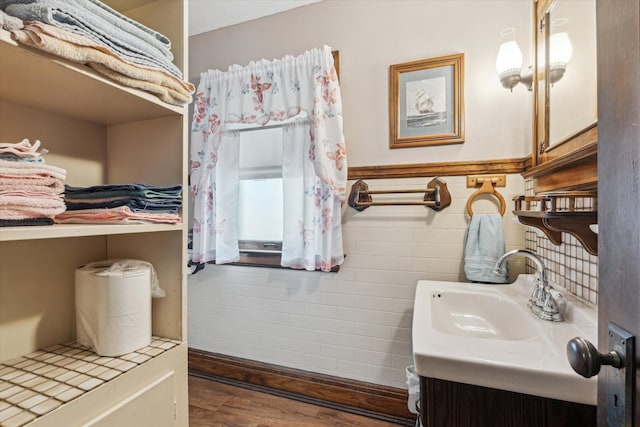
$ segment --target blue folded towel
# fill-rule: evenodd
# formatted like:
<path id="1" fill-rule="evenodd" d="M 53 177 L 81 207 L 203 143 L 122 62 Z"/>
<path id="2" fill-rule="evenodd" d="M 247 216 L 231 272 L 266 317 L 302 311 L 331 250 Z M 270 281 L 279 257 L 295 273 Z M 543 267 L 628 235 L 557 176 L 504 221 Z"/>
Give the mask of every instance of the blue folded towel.
<path id="1" fill-rule="evenodd" d="M 87 187 L 76 187 L 65 185 L 65 189 L 64 196 L 66 200 L 73 201 L 73 199 L 102 199 L 114 197 L 140 197 L 150 199 L 177 199 L 181 200 L 182 194 L 182 185 L 164 186 L 155 186 L 144 184 L 135 184 L 110 184 Z"/>
<path id="2" fill-rule="evenodd" d="M 507 272 L 506 267 L 501 275 L 493 272 L 497 260 L 505 253 L 504 232 L 502 218 L 500 214 L 474 214 L 471 218 L 465 235 L 464 258 L 464 269 L 467 280 L 475 282 L 496 283 L 507 283 Z"/>
<path id="3" fill-rule="evenodd" d="M 160 49 L 171 50 L 171 41 L 164 35 L 124 15 L 113 9 L 99 0 L 61 0 L 69 5 L 76 5 L 84 9 L 89 13 L 96 15 L 123 30 L 136 36 Z M 43 4 L 52 3 L 52 0 L 0 0 L 0 9 L 4 9 L 11 4 L 24 4 L 41 3 Z"/>

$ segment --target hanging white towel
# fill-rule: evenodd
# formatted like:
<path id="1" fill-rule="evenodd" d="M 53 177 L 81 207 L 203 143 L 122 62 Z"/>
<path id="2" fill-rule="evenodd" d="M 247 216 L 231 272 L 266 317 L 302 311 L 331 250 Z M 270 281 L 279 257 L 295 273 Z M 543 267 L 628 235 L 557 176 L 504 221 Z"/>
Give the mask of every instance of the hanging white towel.
<path id="1" fill-rule="evenodd" d="M 505 252 L 504 231 L 502 217 L 500 214 L 474 214 L 471 218 L 465 235 L 464 260 L 464 269 L 467 280 L 474 282 L 495 283 L 507 283 L 507 268 L 500 274 L 494 272 L 494 268 L 497 261 Z"/>

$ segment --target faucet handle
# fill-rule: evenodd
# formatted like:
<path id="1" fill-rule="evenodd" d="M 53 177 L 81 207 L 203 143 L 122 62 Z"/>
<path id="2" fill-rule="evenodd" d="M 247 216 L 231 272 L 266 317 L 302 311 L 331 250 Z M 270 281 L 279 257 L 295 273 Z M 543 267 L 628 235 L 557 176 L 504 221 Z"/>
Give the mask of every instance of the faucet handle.
<path id="1" fill-rule="evenodd" d="M 552 293 L 547 291 L 545 297 L 544 303 L 542 309 L 542 313 L 547 320 L 560 321 L 564 320 L 562 313 L 560 312 L 558 304 Z"/>
<path id="2" fill-rule="evenodd" d="M 557 303 L 559 300 L 563 300 L 564 297 L 563 296 L 560 292 L 556 291 L 553 287 L 550 287 L 549 292 L 550 294 L 555 300 Z"/>
<path id="3" fill-rule="evenodd" d="M 530 305 L 540 308 L 542 308 L 545 302 L 545 288 L 542 281 L 538 276 L 535 280 L 534 288 L 530 297 L 529 301 Z"/>

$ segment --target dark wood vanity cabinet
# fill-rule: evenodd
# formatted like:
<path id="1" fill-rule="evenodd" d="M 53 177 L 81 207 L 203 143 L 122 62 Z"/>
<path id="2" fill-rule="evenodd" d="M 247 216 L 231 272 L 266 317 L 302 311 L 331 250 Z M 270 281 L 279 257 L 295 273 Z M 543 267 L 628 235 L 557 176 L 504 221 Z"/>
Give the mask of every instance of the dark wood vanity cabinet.
<path id="1" fill-rule="evenodd" d="M 424 408 L 421 412 L 422 427 L 596 427 L 596 407 L 592 406 L 495 389 L 430 378 L 420 377 L 420 408 Z"/>

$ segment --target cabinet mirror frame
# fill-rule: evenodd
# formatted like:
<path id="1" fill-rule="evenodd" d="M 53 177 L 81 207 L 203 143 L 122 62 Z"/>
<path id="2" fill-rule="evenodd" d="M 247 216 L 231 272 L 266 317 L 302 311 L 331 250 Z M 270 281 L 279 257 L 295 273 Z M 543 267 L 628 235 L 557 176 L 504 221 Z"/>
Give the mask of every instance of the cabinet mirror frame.
<path id="1" fill-rule="evenodd" d="M 592 124 L 559 141 L 549 144 L 550 83 L 548 78 L 549 50 L 550 28 L 550 14 L 556 0 L 533 0 L 534 30 L 534 66 L 533 103 L 533 142 L 531 158 L 531 167 L 522 174 L 525 178 L 534 178 L 534 193 L 540 193 L 567 190 L 595 190 L 597 186 L 597 122 Z"/>

